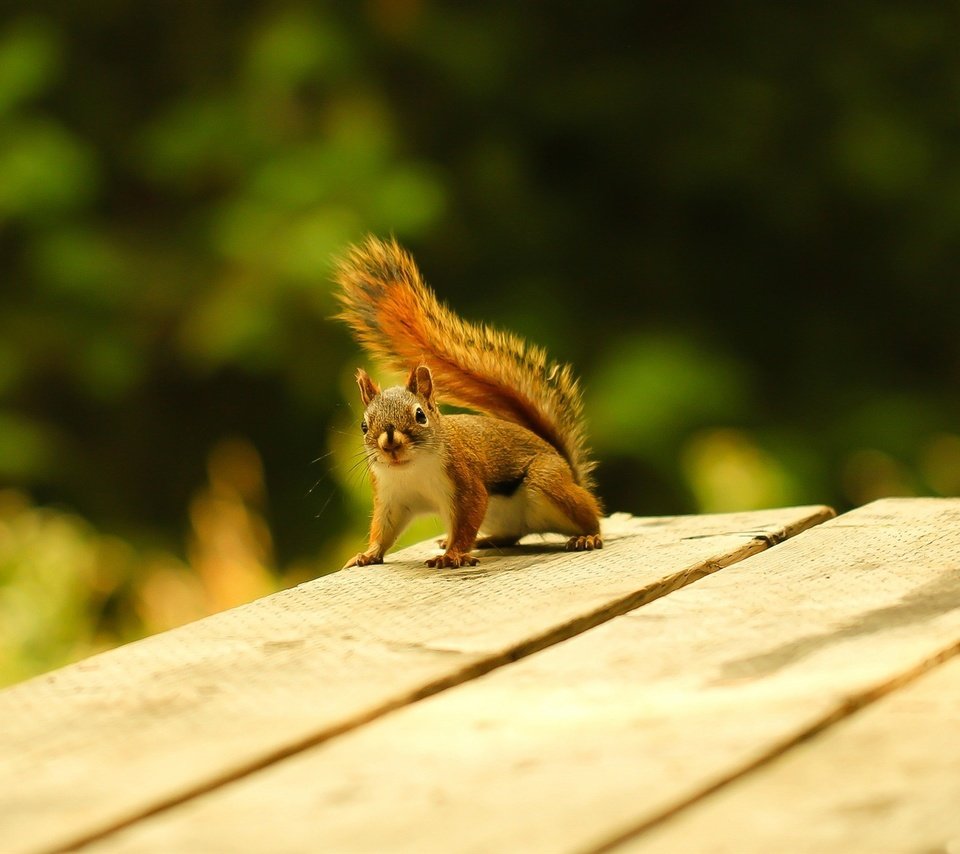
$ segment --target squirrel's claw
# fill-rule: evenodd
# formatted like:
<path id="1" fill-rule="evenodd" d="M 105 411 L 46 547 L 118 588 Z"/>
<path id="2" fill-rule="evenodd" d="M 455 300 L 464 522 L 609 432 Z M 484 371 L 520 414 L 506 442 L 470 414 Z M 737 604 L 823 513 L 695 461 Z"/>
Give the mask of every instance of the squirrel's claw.
<path id="1" fill-rule="evenodd" d="M 590 535 L 573 536 L 569 539 L 566 545 L 566 550 L 571 551 L 586 551 L 603 548 L 603 544 L 602 537 L 598 534 L 592 534 Z"/>
<path id="2" fill-rule="evenodd" d="M 375 554 L 362 553 L 358 553 L 355 557 L 348 561 L 342 568 L 344 569 L 356 566 L 360 567 L 373 564 L 383 564 L 383 557 Z"/>
<path id="3" fill-rule="evenodd" d="M 478 564 L 479 560 L 467 553 L 461 553 L 448 551 L 426 561 L 426 565 L 435 568 L 458 568 L 462 566 L 473 566 Z"/>

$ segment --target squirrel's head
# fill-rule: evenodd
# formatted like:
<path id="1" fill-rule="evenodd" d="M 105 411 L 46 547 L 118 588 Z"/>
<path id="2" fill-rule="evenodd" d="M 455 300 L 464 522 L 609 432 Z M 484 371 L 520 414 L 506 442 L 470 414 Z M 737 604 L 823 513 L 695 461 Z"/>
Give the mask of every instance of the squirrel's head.
<path id="1" fill-rule="evenodd" d="M 406 385 L 381 390 L 363 369 L 358 369 L 356 377 L 365 411 L 360 427 L 364 435 L 364 443 L 371 463 L 386 465 L 402 465 L 409 462 L 419 453 L 436 445 L 436 429 L 440 417 L 435 398 L 431 372 L 426 366 L 418 365 L 411 371 Z"/>

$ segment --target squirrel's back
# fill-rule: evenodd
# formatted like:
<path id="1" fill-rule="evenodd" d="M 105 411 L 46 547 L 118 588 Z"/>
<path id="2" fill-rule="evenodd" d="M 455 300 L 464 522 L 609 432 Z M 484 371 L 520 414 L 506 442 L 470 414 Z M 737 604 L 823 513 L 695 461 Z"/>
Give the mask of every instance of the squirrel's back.
<path id="1" fill-rule="evenodd" d="M 576 482 L 590 489 L 593 464 L 588 457 L 579 386 L 569 366 L 550 361 L 542 348 L 529 345 L 518 336 L 462 320 L 438 300 L 424 282 L 411 256 L 393 240 L 384 241 L 369 235 L 363 243 L 350 248 L 337 267 L 335 277 L 342 289 L 338 295 L 344 311 L 338 316 L 347 322 L 367 351 L 401 371 L 422 362 L 431 369 L 441 396 L 450 403 L 474 409 L 525 427 L 554 447 L 568 461 Z"/>

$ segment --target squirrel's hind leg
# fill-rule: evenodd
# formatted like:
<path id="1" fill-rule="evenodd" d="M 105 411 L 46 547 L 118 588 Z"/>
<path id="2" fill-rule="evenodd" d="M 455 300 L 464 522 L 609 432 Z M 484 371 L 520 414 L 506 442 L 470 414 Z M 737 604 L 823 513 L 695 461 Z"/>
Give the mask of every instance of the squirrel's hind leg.
<path id="1" fill-rule="evenodd" d="M 574 482 L 570 468 L 561 457 L 542 455 L 535 460 L 528 469 L 527 482 L 531 500 L 535 506 L 531 510 L 534 517 L 531 528 L 571 535 L 566 545 L 567 550 L 576 551 L 600 549 L 603 545 L 600 529 L 600 507 L 595 497 L 587 490 Z"/>

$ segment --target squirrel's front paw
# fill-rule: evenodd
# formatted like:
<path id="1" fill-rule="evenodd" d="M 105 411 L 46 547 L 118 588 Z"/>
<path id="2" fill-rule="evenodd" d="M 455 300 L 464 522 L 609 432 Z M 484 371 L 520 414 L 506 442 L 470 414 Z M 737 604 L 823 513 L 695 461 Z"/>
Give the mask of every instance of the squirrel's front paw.
<path id="1" fill-rule="evenodd" d="M 382 564 L 383 560 L 382 556 L 374 554 L 363 553 L 359 553 L 344 565 L 344 569 L 355 566 L 359 566 L 360 567 L 373 564 Z"/>
<path id="2" fill-rule="evenodd" d="M 478 564 L 479 560 L 467 553 L 462 553 L 448 551 L 438 556 L 425 561 L 427 566 L 438 568 L 458 568 L 462 566 L 473 566 Z"/>
<path id="3" fill-rule="evenodd" d="M 569 539 L 566 545 L 567 551 L 579 551 L 599 549 L 603 548 L 603 541 L 599 534 L 574 536 Z"/>

